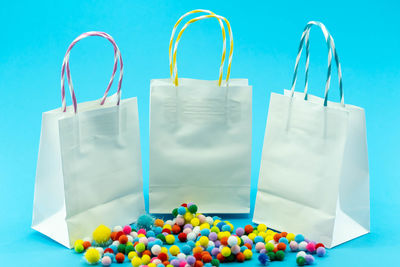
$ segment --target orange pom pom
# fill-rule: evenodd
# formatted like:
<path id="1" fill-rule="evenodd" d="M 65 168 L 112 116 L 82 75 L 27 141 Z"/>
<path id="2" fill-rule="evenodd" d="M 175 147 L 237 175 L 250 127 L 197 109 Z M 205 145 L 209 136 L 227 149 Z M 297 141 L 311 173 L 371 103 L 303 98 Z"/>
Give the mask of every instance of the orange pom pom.
<path id="1" fill-rule="evenodd" d="M 121 235 L 118 240 L 120 244 L 126 244 L 128 241 L 128 237 L 125 235 Z"/>
<path id="2" fill-rule="evenodd" d="M 200 246 L 193 248 L 193 254 L 199 253 L 203 252 L 203 248 Z"/>
<path id="3" fill-rule="evenodd" d="M 178 225 L 176 224 L 172 226 L 172 233 L 176 235 L 180 233 L 181 231 L 181 227 Z"/>
<path id="4" fill-rule="evenodd" d="M 91 246 L 91 243 L 89 241 L 85 241 L 82 243 L 82 247 L 83 246 L 85 250 Z"/>
<path id="5" fill-rule="evenodd" d="M 279 242 L 279 239 L 282 237 L 281 234 L 278 233 L 273 236 L 275 237 L 273 237 L 276 242 Z"/>
<path id="6" fill-rule="evenodd" d="M 244 246 L 245 246 L 249 249 L 251 250 L 252 249 L 252 245 L 248 243 L 245 243 Z"/>
<path id="7" fill-rule="evenodd" d="M 125 259 L 125 257 L 123 253 L 117 253 L 115 257 L 115 260 L 119 263 L 123 263 Z"/>
<path id="8" fill-rule="evenodd" d="M 280 250 L 285 251 L 286 249 L 286 244 L 281 242 L 282 243 L 280 243 L 277 245 L 277 249 Z"/>
<path id="9" fill-rule="evenodd" d="M 228 237 L 224 236 L 225 237 L 222 237 L 220 241 L 222 245 L 227 246 L 228 244 Z"/>
<path id="10" fill-rule="evenodd" d="M 208 263 L 212 261 L 212 258 L 210 254 L 204 254 L 202 258 L 202 259 L 204 263 Z"/>
<path id="11" fill-rule="evenodd" d="M 142 252 L 142 256 L 144 255 L 148 255 L 151 259 L 152 255 L 152 254 L 150 250 L 146 250 Z"/>
<path id="12" fill-rule="evenodd" d="M 164 221 L 160 219 L 156 219 L 154 222 L 155 227 L 156 226 L 163 227 L 164 223 Z"/>
<path id="13" fill-rule="evenodd" d="M 246 234 L 248 235 L 249 234 L 253 232 L 253 227 L 250 225 L 246 225 L 244 229 Z"/>
<path id="14" fill-rule="evenodd" d="M 236 254 L 236 260 L 239 262 L 244 262 L 245 260 L 245 255 L 241 252 L 240 252 Z"/>
<path id="15" fill-rule="evenodd" d="M 286 232 L 282 232 L 280 233 L 282 237 L 286 237 L 288 233 Z"/>
<path id="16" fill-rule="evenodd" d="M 194 265 L 194 267 L 202 267 L 203 266 L 203 262 L 199 260 L 197 260 Z"/>
<path id="17" fill-rule="evenodd" d="M 110 236 L 113 241 L 117 240 L 116 239 L 116 236 L 117 232 L 112 232 Z"/>
<path id="18" fill-rule="evenodd" d="M 217 253 L 217 258 L 222 264 L 225 260 L 225 257 L 220 253 L 218 255 Z"/>

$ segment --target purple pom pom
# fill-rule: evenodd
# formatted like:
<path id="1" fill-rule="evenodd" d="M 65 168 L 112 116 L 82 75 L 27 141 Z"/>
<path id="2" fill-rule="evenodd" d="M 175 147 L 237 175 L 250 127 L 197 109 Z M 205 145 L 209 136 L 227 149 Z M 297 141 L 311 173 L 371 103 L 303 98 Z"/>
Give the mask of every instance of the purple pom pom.
<path id="1" fill-rule="evenodd" d="M 305 258 L 307 265 L 312 265 L 314 262 L 314 257 L 313 256 L 308 254 L 308 255 L 305 256 Z"/>
<path id="2" fill-rule="evenodd" d="M 236 229 L 236 235 L 240 237 L 241 236 L 244 234 L 244 229 L 240 227 Z"/>
<path id="3" fill-rule="evenodd" d="M 316 251 L 317 256 L 320 257 L 324 257 L 326 253 L 326 249 L 323 247 L 318 247 Z"/>
<path id="4" fill-rule="evenodd" d="M 188 256 L 186 260 L 187 262 L 187 264 L 192 265 L 196 262 L 196 258 L 193 256 Z"/>

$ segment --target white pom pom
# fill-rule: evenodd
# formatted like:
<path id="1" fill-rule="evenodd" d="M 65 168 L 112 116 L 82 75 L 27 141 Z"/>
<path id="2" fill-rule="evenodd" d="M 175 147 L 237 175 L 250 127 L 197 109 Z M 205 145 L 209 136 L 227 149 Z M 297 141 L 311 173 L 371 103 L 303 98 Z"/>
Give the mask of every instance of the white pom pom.
<path id="1" fill-rule="evenodd" d="M 212 217 L 208 216 L 206 218 L 206 222 L 210 225 L 214 224 L 212 223 L 214 222 Z"/>
<path id="2" fill-rule="evenodd" d="M 117 240 L 113 242 L 112 245 L 114 245 L 118 247 L 120 243 L 119 244 L 119 240 L 118 242 Z"/>
<path id="3" fill-rule="evenodd" d="M 136 239 L 138 236 L 137 232 L 133 231 L 130 233 L 130 237 L 131 235 L 133 239 Z"/>
<path id="4" fill-rule="evenodd" d="M 97 247 L 95 248 L 99 251 L 100 255 L 103 255 L 104 251 L 105 250 L 101 247 Z"/>
<path id="5" fill-rule="evenodd" d="M 209 246 L 215 247 L 215 243 L 214 242 L 210 240 L 208 244 L 208 247 L 211 247 Z"/>
<path id="6" fill-rule="evenodd" d="M 118 232 L 123 231 L 123 228 L 120 226 L 116 226 L 113 228 L 113 232 Z"/>
<path id="7" fill-rule="evenodd" d="M 191 233 L 187 234 L 187 240 L 192 241 L 194 241 L 196 238 L 197 236 L 198 235 L 193 232 L 189 232 Z"/>
<path id="8" fill-rule="evenodd" d="M 160 246 L 156 244 L 157 245 L 153 245 L 151 249 L 152 254 L 156 255 L 157 257 L 161 252 L 161 248 Z"/>
<path id="9" fill-rule="evenodd" d="M 186 259 L 186 255 L 183 253 L 179 253 L 177 256 L 178 259 L 185 260 Z"/>
<path id="10" fill-rule="evenodd" d="M 167 224 L 168 224 L 172 226 L 174 225 L 174 222 L 172 220 L 168 220 L 164 223 Z"/>
<path id="11" fill-rule="evenodd" d="M 193 228 L 192 232 L 194 232 L 197 236 L 200 232 L 201 231 L 199 226 L 197 226 Z"/>
<path id="12" fill-rule="evenodd" d="M 237 245 L 238 241 L 237 237 L 235 236 L 231 236 L 229 237 L 227 243 L 228 241 L 229 246 L 232 246 L 230 247 Z"/>
<path id="13" fill-rule="evenodd" d="M 132 244 L 134 239 L 131 235 L 127 235 L 128 241 L 128 242 L 132 242 Z"/>
<path id="14" fill-rule="evenodd" d="M 307 242 L 303 241 L 299 243 L 299 250 L 302 251 L 306 251 L 307 250 L 306 245 L 307 247 Z"/>
<path id="15" fill-rule="evenodd" d="M 301 251 L 297 253 L 296 258 L 301 257 L 305 257 L 306 255 L 307 254 L 303 251 Z"/>
<path id="16" fill-rule="evenodd" d="M 248 237 L 247 235 L 242 235 L 241 237 L 243 241 L 244 242 L 250 239 Z"/>

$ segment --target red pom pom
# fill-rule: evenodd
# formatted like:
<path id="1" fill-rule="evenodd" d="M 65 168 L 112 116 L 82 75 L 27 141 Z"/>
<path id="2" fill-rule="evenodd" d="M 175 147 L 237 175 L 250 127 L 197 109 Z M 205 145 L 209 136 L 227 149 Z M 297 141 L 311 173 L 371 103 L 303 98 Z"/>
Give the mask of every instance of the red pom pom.
<path id="1" fill-rule="evenodd" d="M 187 207 L 187 204 L 186 203 L 182 203 L 181 206 L 183 207 Z"/>
<path id="2" fill-rule="evenodd" d="M 200 253 L 194 253 L 193 255 L 196 259 L 197 260 L 199 261 L 202 260 L 202 254 Z"/>
<path id="3" fill-rule="evenodd" d="M 245 246 L 249 249 L 252 250 L 252 245 L 248 243 L 245 243 L 244 246 Z"/>
<path id="4" fill-rule="evenodd" d="M 165 266 L 169 265 L 171 263 L 168 261 L 164 261 L 161 263 Z"/>
<path id="5" fill-rule="evenodd" d="M 225 236 L 221 238 L 220 242 L 222 245 L 227 246 L 228 244 L 228 237 Z"/>
<path id="6" fill-rule="evenodd" d="M 82 244 L 85 250 L 91 246 L 91 243 L 88 241 L 84 241 L 83 244 Z"/>
<path id="7" fill-rule="evenodd" d="M 279 242 L 279 239 L 282 237 L 280 233 L 279 235 L 278 233 L 273 236 L 275 237 L 273 237 L 276 242 Z"/>
<path id="8" fill-rule="evenodd" d="M 244 231 L 245 229 L 245 232 L 247 235 L 253 232 L 253 227 L 250 225 L 246 225 Z"/>
<path id="9" fill-rule="evenodd" d="M 121 231 L 120 231 L 116 233 L 115 240 L 119 240 L 119 238 L 123 235 L 125 234 Z"/>
<path id="10" fill-rule="evenodd" d="M 239 262 L 244 262 L 245 260 L 245 255 L 241 252 L 240 252 L 236 254 L 236 260 Z"/>
<path id="11" fill-rule="evenodd" d="M 275 254 L 278 250 L 278 247 L 276 245 L 275 248 L 274 247 L 273 251 Z"/>
<path id="12" fill-rule="evenodd" d="M 157 256 L 162 262 L 163 262 L 167 260 L 168 259 L 168 255 L 166 253 L 162 252 Z"/>
<path id="13" fill-rule="evenodd" d="M 182 242 L 186 242 L 187 238 L 187 234 L 182 232 L 182 234 L 181 232 L 178 236 L 178 239 Z"/>
<path id="14" fill-rule="evenodd" d="M 194 267 L 202 267 L 203 266 L 203 262 L 199 260 L 197 260 L 194 265 Z"/>
<path id="15" fill-rule="evenodd" d="M 125 235 L 121 235 L 118 240 L 120 244 L 126 244 L 128 241 L 128 237 Z"/>
<path id="16" fill-rule="evenodd" d="M 165 233 L 171 234 L 171 230 L 170 230 L 166 228 L 165 228 L 161 231 L 163 232 L 167 232 Z"/>
<path id="17" fill-rule="evenodd" d="M 212 261 L 212 258 L 210 254 L 204 254 L 202 257 L 202 259 L 204 263 L 208 263 Z"/>
<path id="18" fill-rule="evenodd" d="M 281 233 L 281 237 L 286 237 L 288 233 L 286 232 L 281 232 L 280 235 Z"/>
<path id="19" fill-rule="evenodd" d="M 217 253 L 217 258 L 222 264 L 225 260 L 225 257 L 220 253 L 218 255 Z"/>
<path id="20" fill-rule="evenodd" d="M 280 243 L 277 245 L 277 249 L 280 250 L 285 251 L 286 249 L 286 244 L 281 242 L 282 243 Z"/>
<path id="21" fill-rule="evenodd" d="M 123 263 L 125 259 L 125 257 L 123 253 L 117 253 L 115 257 L 115 260 L 119 263 Z"/>
<path id="22" fill-rule="evenodd" d="M 181 232 L 181 227 L 178 225 L 176 224 L 172 226 L 172 233 L 176 235 Z"/>
<path id="23" fill-rule="evenodd" d="M 114 254 L 114 251 L 110 248 L 106 248 L 104 251 L 104 253 L 110 253 Z"/>
<path id="24" fill-rule="evenodd" d="M 315 246 L 316 250 L 317 249 L 320 247 L 324 247 L 325 248 L 324 244 L 320 243 L 317 243 Z"/>

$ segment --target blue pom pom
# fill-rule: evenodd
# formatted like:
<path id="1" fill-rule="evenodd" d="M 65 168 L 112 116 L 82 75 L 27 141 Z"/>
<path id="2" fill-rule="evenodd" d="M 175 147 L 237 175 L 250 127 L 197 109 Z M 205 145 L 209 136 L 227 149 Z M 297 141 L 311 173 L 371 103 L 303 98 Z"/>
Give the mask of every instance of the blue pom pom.
<path id="1" fill-rule="evenodd" d="M 151 249 L 155 244 L 155 243 L 153 240 L 152 242 L 148 242 L 147 247 L 147 249 L 151 250 Z"/>
<path id="2" fill-rule="evenodd" d="M 210 263 L 206 263 L 205 262 L 204 267 L 212 267 L 212 264 Z"/>
<path id="3" fill-rule="evenodd" d="M 170 263 L 173 259 L 174 260 L 178 258 L 174 256 L 170 256 L 169 259 Z"/>
<path id="4" fill-rule="evenodd" d="M 201 233 L 202 236 L 207 236 L 208 237 L 210 233 L 210 230 L 206 228 L 204 229 L 202 229 L 200 233 Z"/>
<path id="5" fill-rule="evenodd" d="M 263 265 L 268 265 L 268 263 L 270 260 L 268 256 L 269 255 L 263 254 L 259 254 L 258 258 L 259 262 Z"/>
<path id="6" fill-rule="evenodd" d="M 206 250 L 210 253 L 211 253 L 212 249 L 215 248 L 215 247 L 211 245 L 212 246 L 208 246 Z"/>
<path id="7" fill-rule="evenodd" d="M 191 240 L 189 241 L 187 241 L 187 245 L 191 246 L 193 249 L 195 246 L 195 242 Z"/>
<path id="8" fill-rule="evenodd" d="M 241 252 L 243 252 L 247 249 L 249 248 L 245 246 L 241 246 L 240 249 Z"/>
<path id="9" fill-rule="evenodd" d="M 254 239 L 254 243 L 257 244 L 259 242 L 263 242 L 264 244 L 264 238 L 263 238 L 260 236 L 256 236 Z"/>
<path id="10" fill-rule="evenodd" d="M 227 224 L 224 222 L 220 222 L 216 225 L 221 231 L 222 229 L 222 227 Z"/>
<path id="11" fill-rule="evenodd" d="M 115 254 L 107 252 L 108 253 L 104 253 L 103 258 L 105 256 L 109 256 L 113 262 L 114 260 L 115 262 Z"/>
<path id="12" fill-rule="evenodd" d="M 138 219 L 136 224 L 139 229 L 144 229 L 148 230 L 152 229 L 153 224 L 155 219 L 150 215 L 148 214 L 142 214 Z"/>
<path id="13" fill-rule="evenodd" d="M 163 241 L 159 239 L 157 239 L 153 242 L 156 244 L 160 246 L 164 245 L 163 244 Z"/>
<path id="14" fill-rule="evenodd" d="M 160 263 L 156 266 L 159 267 L 165 267 L 165 265 L 161 263 Z"/>
<path id="15" fill-rule="evenodd" d="M 147 232 L 146 236 L 149 237 L 155 237 L 155 232 L 151 230 L 147 231 Z"/>
<path id="16" fill-rule="evenodd" d="M 226 224 L 222 226 L 221 230 L 224 231 L 229 231 L 230 233 L 231 229 L 231 226 Z"/>
<path id="17" fill-rule="evenodd" d="M 132 231 L 136 231 L 137 233 L 138 228 L 136 224 L 134 223 L 130 225 L 132 230 Z"/>
<path id="18" fill-rule="evenodd" d="M 279 243 L 285 243 L 287 246 L 289 244 L 288 239 L 286 237 L 282 237 L 279 239 Z"/>
<path id="19" fill-rule="evenodd" d="M 158 226 L 156 226 L 151 229 L 154 231 L 155 235 L 157 235 L 161 233 L 162 232 L 162 228 Z"/>
<path id="20" fill-rule="evenodd" d="M 295 241 L 298 243 L 302 242 L 303 240 L 304 242 L 304 236 L 300 234 L 299 234 L 295 236 Z"/>
<path id="21" fill-rule="evenodd" d="M 181 207 L 178 208 L 178 214 L 183 215 L 186 213 L 186 208 L 181 206 Z"/>
<path id="22" fill-rule="evenodd" d="M 110 245 L 109 248 L 113 250 L 114 254 L 118 253 L 117 246 L 113 245 Z"/>
<path id="23" fill-rule="evenodd" d="M 182 246 L 181 251 L 183 253 L 187 255 L 190 255 L 192 251 L 192 247 L 189 245 L 186 244 Z"/>
<path id="24" fill-rule="evenodd" d="M 213 216 L 212 219 L 213 217 L 213 221 L 220 220 L 221 218 L 217 216 Z"/>

